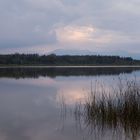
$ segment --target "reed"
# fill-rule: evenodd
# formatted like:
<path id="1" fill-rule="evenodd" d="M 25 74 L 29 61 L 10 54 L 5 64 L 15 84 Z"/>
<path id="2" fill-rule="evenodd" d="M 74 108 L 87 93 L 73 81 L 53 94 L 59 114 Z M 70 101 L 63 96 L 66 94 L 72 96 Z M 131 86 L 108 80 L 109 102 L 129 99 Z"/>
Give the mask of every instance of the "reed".
<path id="1" fill-rule="evenodd" d="M 97 127 L 101 130 L 109 129 L 112 130 L 117 131 L 121 129 L 128 136 L 132 138 L 130 139 L 136 140 L 138 136 L 139 134 L 140 136 L 140 90 L 138 82 L 136 80 L 127 80 L 124 84 L 121 79 L 119 81 L 118 88 L 117 88 L 113 90 L 109 93 L 103 89 L 100 97 L 98 96 L 99 97 L 96 96 L 98 92 L 91 91 L 91 93 L 86 101 L 83 105 L 78 105 L 75 110 L 75 115 L 79 115 L 76 117 L 82 118 L 88 127 L 89 126 L 93 126 L 92 129 Z"/>

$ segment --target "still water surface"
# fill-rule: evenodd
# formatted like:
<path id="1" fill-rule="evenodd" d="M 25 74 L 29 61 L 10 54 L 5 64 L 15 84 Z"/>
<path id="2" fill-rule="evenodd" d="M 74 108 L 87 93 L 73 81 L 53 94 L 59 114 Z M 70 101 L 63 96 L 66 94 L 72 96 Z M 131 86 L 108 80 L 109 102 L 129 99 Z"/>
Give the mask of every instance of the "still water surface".
<path id="1" fill-rule="evenodd" d="M 108 128 L 106 129 L 105 133 L 98 133 L 98 131 L 93 129 L 93 131 L 97 131 L 91 133 L 89 128 L 83 123 L 78 124 L 72 110 L 78 101 L 83 101 L 86 97 L 86 95 L 90 93 L 91 89 L 91 84 L 93 89 L 97 81 L 99 81 L 104 84 L 105 89 L 107 90 L 111 87 L 116 85 L 119 77 L 123 77 L 128 79 L 132 79 L 135 77 L 140 81 L 140 68 L 2 68 L 0 71 L 0 140 L 97 140 L 104 140 L 121 139 L 119 140 L 129 139 L 129 137 L 125 138 L 125 134 L 119 132 L 114 134 L 113 131 Z M 61 107 L 62 103 L 62 97 L 65 101 L 65 111 L 63 111 Z"/>

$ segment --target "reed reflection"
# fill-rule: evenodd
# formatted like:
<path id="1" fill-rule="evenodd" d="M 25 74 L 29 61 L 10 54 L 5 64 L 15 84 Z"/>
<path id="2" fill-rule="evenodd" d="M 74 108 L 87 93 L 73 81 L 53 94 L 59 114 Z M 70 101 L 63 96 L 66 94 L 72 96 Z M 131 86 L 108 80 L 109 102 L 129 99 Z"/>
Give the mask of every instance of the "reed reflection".
<path id="1" fill-rule="evenodd" d="M 73 113 L 75 120 L 78 129 L 81 130 L 81 135 L 86 129 L 87 134 L 89 134 L 86 139 L 93 137 L 93 138 L 98 140 L 99 139 L 103 140 L 110 139 L 135 140 L 139 140 L 140 138 L 140 91 L 139 82 L 135 80 L 137 79 L 131 80 L 126 80 L 126 78 L 124 83 L 120 78 L 119 80 L 118 87 L 114 88 L 115 89 L 109 88 L 112 90 L 107 90 L 101 85 L 99 91 L 98 88 L 91 88 L 91 92 L 92 93 L 88 94 L 88 98 L 85 98 L 85 101 L 78 102 L 76 103 L 74 108 Z M 66 104 L 63 104 L 62 109 L 65 108 L 65 114 L 66 112 Z M 85 134 L 82 136 L 84 137 L 87 135 Z"/>

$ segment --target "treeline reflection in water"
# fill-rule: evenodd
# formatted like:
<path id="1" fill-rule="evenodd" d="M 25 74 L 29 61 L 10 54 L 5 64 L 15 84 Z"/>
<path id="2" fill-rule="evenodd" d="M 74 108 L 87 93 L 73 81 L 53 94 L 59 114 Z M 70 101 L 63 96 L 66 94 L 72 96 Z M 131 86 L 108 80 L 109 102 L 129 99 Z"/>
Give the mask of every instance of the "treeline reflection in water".
<path id="1" fill-rule="evenodd" d="M 65 68 L 40 68 L 42 67 L 34 68 L 29 68 L 23 67 L 25 68 L 0 68 L 0 77 L 6 77 L 19 79 L 20 78 L 37 78 L 41 76 L 46 77 L 46 76 L 49 77 L 54 78 L 58 76 L 88 76 L 105 75 L 117 75 L 125 73 L 132 73 L 134 71 L 140 70 L 140 68 L 138 67 L 103 67 L 89 67 L 77 68 L 79 67 L 73 68 L 69 68 L 71 67 Z"/>

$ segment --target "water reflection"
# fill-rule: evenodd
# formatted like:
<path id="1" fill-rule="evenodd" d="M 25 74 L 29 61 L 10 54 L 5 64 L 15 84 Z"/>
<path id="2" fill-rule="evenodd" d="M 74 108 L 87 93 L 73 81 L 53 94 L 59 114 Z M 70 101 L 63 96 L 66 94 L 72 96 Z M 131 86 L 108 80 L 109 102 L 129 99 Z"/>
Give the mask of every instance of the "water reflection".
<path id="1" fill-rule="evenodd" d="M 124 135 L 120 128 L 120 134 L 113 137 L 114 133 L 110 129 L 106 129 L 106 133 L 103 137 L 103 134 L 99 133 L 99 130 L 94 130 L 96 135 L 89 135 L 91 129 L 87 130 L 87 125 L 85 125 L 84 121 L 79 121 L 77 117 L 72 113 L 76 103 L 80 101 L 85 99 L 91 90 L 91 80 L 93 85 L 97 83 L 97 79 L 104 84 L 107 91 L 113 83 L 114 88 L 117 84 L 118 74 L 122 76 L 124 75 L 129 79 L 133 78 L 135 74 L 138 80 L 140 76 L 140 72 L 136 69 L 130 68 L 127 70 L 122 68 L 116 69 L 108 69 L 103 70 L 103 68 L 95 69 L 64 69 L 45 69 L 39 68 L 31 69 L 22 68 L 18 69 L 0 69 L 0 140 L 20 140 L 24 139 L 29 140 L 59 140 L 57 139 L 66 140 L 79 140 L 83 139 L 90 140 L 90 139 L 113 140 L 118 138 L 124 140 Z M 62 112 L 61 105 L 66 107 L 69 111 Z M 80 122 L 75 124 L 75 119 Z M 62 99 L 66 101 L 61 104 Z M 63 118 L 61 121 L 61 114 L 62 113 Z M 101 136 L 97 137 L 98 134 Z M 92 127 L 93 125 L 89 127 L 88 128 Z M 77 109 L 78 111 L 78 104 Z"/>
<path id="2" fill-rule="evenodd" d="M 123 82 L 119 80 L 119 85 L 118 89 L 112 90 L 111 89 L 111 94 L 105 89 L 101 85 L 102 90 L 98 90 L 99 88 L 96 90 L 92 91 L 92 89 L 90 94 L 88 94 L 88 98 L 84 98 L 85 100 L 86 101 L 82 100 L 81 101 L 76 103 L 72 113 L 74 116 L 77 128 L 79 129 L 81 134 L 86 131 L 88 135 L 91 139 L 92 136 L 97 139 L 106 139 L 106 136 L 108 136 L 108 139 L 120 139 L 139 140 L 140 136 L 140 89 L 139 87 L 140 83 L 136 81 L 136 79 L 133 80 L 129 80 L 124 83 Z M 68 104 L 66 103 L 67 99 L 63 98 L 61 102 L 63 102 L 62 106 L 61 107 L 63 111 L 62 112 L 62 116 L 67 116 L 68 112 Z M 102 92 L 101 96 L 97 96 L 97 93 L 101 94 L 99 93 Z M 84 133 L 83 137 L 85 137 L 85 133 Z M 99 137 L 102 136 L 104 137 Z"/>
<path id="3" fill-rule="evenodd" d="M 86 76 L 103 75 L 117 75 L 125 73 L 133 73 L 131 72 L 136 71 L 140 70 L 140 67 L 117 67 L 119 68 L 113 67 L 109 67 L 111 68 L 105 67 L 106 68 L 98 67 L 89 67 L 77 68 L 79 67 L 73 68 L 41 68 L 42 67 L 34 68 L 30 68 L 23 67 L 25 68 L 0 68 L 0 75 L 1 79 L 3 77 L 19 78 L 39 78 L 40 76 L 45 77 L 49 77 L 54 78 L 58 76 L 67 76 L 65 77 L 72 76 Z"/>

